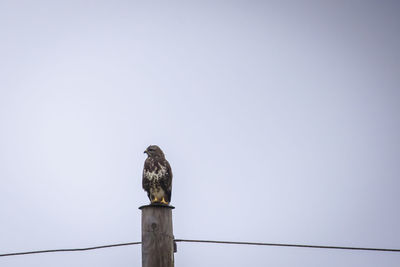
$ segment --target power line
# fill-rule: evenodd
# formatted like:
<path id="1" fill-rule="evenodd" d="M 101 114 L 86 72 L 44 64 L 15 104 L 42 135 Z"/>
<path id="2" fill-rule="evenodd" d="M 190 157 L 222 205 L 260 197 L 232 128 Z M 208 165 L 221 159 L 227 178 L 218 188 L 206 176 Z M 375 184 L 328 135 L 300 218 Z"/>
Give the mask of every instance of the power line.
<path id="1" fill-rule="evenodd" d="M 322 245 L 291 244 L 277 243 L 248 242 L 232 241 L 201 240 L 176 239 L 175 238 L 174 242 L 200 243 L 228 244 L 235 245 L 243 245 L 266 246 L 291 247 L 308 248 L 330 249 L 353 250 L 373 251 L 382 252 L 400 252 L 400 249 L 375 248 L 357 247 L 330 246 Z M 127 246 L 141 244 L 141 242 L 131 242 L 129 243 L 122 243 L 91 247 L 83 248 L 56 249 L 48 250 L 31 251 L 2 254 L 0 254 L 0 257 L 13 256 L 25 255 L 32 254 L 49 253 L 58 252 L 69 252 L 84 251 L 123 246 Z"/>
<path id="2" fill-rule="evenodd" d="M 11 256 L 15 256 L 31 254 L 47 253 L 58 252 L 68 252 L 83 251 L 99 249 L 115 247 L 124 246 L 134 245 L 141 244 L 141 242 L 132 242 L 128 243 L 123 243 L 107 245 L 91 247 L 83 248 L 76 248 L 62 249 L 42 250 L 36 251 L 18 252 L 14 253 L 0 254 L 0 257 Z"/>
<path id="3" fill-rule="evenodd" d="M 387 252 L 400 252 L 400 249 L 375 248 L 355 247 L 332 246 L 313 245 L 295 244 L 270 243 L 252 242 L 246 242 L 226 241 L 204 240 L 195 240 L 179 239 L 175 239 L 175 242 L 179 242 L 202 243 L 209 243 L 224 244 L 245 245 L 268 246 L 292 247 L 309 248 L 331 249 L 354 250 L 374 251 Z"/>

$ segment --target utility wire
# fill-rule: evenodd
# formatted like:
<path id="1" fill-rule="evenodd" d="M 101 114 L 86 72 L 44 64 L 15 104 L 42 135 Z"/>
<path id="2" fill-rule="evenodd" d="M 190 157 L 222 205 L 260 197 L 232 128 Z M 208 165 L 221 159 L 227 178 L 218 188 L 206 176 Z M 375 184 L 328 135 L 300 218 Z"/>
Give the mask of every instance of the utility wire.
<path id="1" fill-rule="evenodd" d="M 68 252 L 83 251 L 99 249 L 115 247 L 124 246 L 134 245 L 141 244 L 141 242 L 132 242 L 128 243 L 123 243 L 107 245 L 91 247 L 84 248 L 80 248 L 60 249 L 44 250 L 36 251 L 18 252 L 14 253 L 0 254 L 0 257 L 10 256 L 14 256 L 32 254 L 46 253 L 59 252 Z"/>
<path id="2" fill-rule="evenodd" d="M 225 241 L 205 240 L 197 240 L 179 239 L 175 239 L 175 242 L 201 243 L 229 244 L 234 245 L 244 245 L 267 246 L 292 247 L 308 248 L 331 249 L 354 250 L 372 251 L 383 252 L 400 252 L 400 249 L 375 248 L 355 247 L 331 246 L 314 245 L 294 244 L 272 243 L 250 242 Z M 42 250 L 36 251 L 18 252 L 14 253 L 0 254 L 0 257 L 13 256 L 32 254 L 46 253 L 57 252 L 68 252 L 83 251 L 99 249 L 115 247 L 123 246 L 127 246 L 141 244 L 141 242 L 132 242 L 128 243 L 123 243 L 107 245 L 91 247 L 83 248 L 62 249 Z"/>
<path id="3" fill-rule="evenodd" d="M 354 250 L 374 251 L 387 252 L 400 252 L 400 249 L 375 248 L 355 247 L 330 246 L 315 245 L 293 244 L 271 243 L 249 242 L 245 242 L 225 241 L 203 240 L 195 240 L 179 239 L 175 239 L 175 242 L 179 242 L 202 243 L 209 243 L 224 244 L 245 245 L 268 246 L 292 247 L 310 248 L 331 249 Z"/>

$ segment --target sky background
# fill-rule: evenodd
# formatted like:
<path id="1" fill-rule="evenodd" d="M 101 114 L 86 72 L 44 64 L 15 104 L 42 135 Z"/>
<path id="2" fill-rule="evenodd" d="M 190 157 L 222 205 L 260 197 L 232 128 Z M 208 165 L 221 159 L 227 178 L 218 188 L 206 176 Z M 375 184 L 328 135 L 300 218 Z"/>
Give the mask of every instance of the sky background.
<path id="1" fill-rule="evenodd" d="M 140 241 L 141 206 L 149 202 L 141 186 L 141 175 L 145 156 L 142 151 L 150 144 L 157 144 L 163 149 L 174 173 L 172 201 L 175 238 L 368 247 L 400 248 L 400 104 L 400 5 L 398 1 L 51 1 L 4 1 L 0 2 L 0 253 L 48 249 L 85 247 L 117 243 Z M 400 253 L 395 253 L 178 243 L 175 266 L 281 266 L 397 267 L 400 263 Z M 83 252 L 59 253 L 0 258 L 1 267 L 99 266 L 141 266 L 140 245 Z"/>

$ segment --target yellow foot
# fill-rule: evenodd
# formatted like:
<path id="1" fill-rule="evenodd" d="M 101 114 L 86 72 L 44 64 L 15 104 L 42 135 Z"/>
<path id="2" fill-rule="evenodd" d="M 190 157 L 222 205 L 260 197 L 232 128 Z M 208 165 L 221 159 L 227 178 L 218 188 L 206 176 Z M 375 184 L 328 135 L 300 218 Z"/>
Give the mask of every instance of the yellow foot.
<path id="1" fill-rule="evenodd" d="M 164 196 L 161 201 L 161 203 L 168 205 L 170 203 L 166 202 L 165 198 L 164 200 Z"/>
<path id="2" fill-rule="evenodd" d="M 151 202 L 152 203 L 159 202 L 158 198 L 155 197 Z"/>

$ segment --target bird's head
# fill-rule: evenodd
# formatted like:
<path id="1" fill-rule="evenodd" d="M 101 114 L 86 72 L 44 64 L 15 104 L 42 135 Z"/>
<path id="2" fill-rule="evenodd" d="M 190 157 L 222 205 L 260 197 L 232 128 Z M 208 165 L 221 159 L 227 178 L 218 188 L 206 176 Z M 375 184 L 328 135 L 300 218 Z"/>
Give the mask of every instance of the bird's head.
<path id="1" fill-rule="evenodd" d="M 155 157 L 163 158 L 165 157 L 163 151 L 156 145 L 151 145 L 143 152 L 145 153 L 150 157 L 152 157 L 157 158 Z"/>

